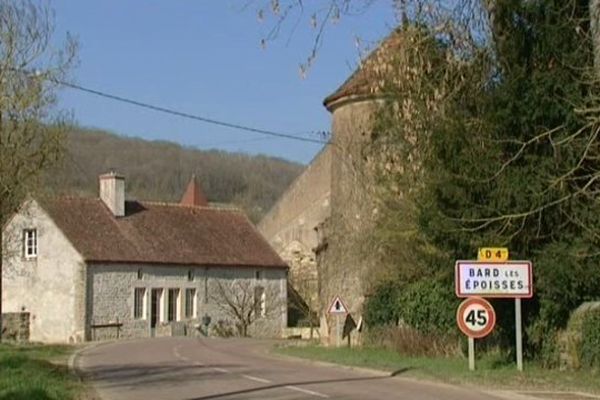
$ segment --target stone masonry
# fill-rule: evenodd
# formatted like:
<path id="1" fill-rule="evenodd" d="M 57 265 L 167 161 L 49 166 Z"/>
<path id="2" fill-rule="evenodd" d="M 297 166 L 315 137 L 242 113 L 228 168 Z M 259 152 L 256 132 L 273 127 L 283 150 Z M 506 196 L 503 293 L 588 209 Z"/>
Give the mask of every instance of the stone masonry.
<path id="1" fill-rule="evenodd" d="M 8 313 L 30 312 L 30 341 L 71 343 L 84 341 L 85 335 L 84 319 L 85 305 L 85 264 L 83 260 L 45 211 L 41 208 L 37 202 L 32 200 L 24 204 L 20 213 L 15 215 L 6 225 L 3 236 L 3 266 L 2 270 L 3 288 L 2 292 L 3 310 Z M 22 256 L 22 229 L 37 227 L 38 255 L 35 259 L 27 259 Z"/>
<path id="2" fill-rule="evenodd" d="M 250 291 L 257 286 L 263 287 L 268 295 L 266 300 L 270 309 L 277 310 L 257 319 L 250 327 L 250 336 L 273 337 L 281 337 L 285 319 L 285 300 L 287 296 L 285 281 L 285 270 L 276 270 L 244 268 L 166 266 L 152 265 L 128 265 L 92 264 L 88 270 L 88 299 L 88 326 L 92 327 L 97 326 L 122 324 L 119 328 L 120 338 L 181 335 L 195 336 L 199 335 L 203 316 L 208 315 L 211 319 L 208 333 L 214 333 L 213 326 L 220 323 L 234 328 L 236 322 L 228 315 L 217 290 L 219 282 L 224 285 L 233 279 L 246 280 Z M 167 289 L 178 289 L 177 314 L 174 321 L 167 322 Z M 139 318 L 134 318 L 134 288 L 145 288 L 143 315 Z M 156 307 L 159 315 L 155 332 L 151 331 L 151 294 L 153 290 L 160 292 L 160 305 Z M 91 337 L 96 340 L 114 338 L 117 331 L 117 327 L 92 328 Z M 185 289 L 195 289 L 193 313 L 191 317 L 185 317 Z"/>
<path id="3" fill-rule="evenodd" d="M 3 340 L 9 340 L 19 342 L 25 342 L 29 340 L 29 324 L 30 314 L 27 312 L 21 312 L 19 313 L 7 313 L 2 315 L 2 329 L 1 336 Z"/>
<path id="4" fill-rule="evenodd" d="M 314 159 L 306 169 L 289 187 L 277 203 L 261 221 L 258 226 L 259 230 L 290 268 L 289 273 L 289 280 L 292 287 L 300 295 L 312 312 L 317 312 L 319 308 L 318 291 L 318 276 L 315 250 L 318 246 L 317 227 L 330 216 L 331 161 L 332 152 L 330 147 L 325 147 Z"/>

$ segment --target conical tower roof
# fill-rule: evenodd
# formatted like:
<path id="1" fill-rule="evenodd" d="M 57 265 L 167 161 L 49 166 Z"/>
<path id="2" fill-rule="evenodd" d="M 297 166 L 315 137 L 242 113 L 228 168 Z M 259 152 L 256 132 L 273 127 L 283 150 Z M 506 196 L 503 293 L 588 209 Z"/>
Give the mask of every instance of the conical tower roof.
<path id="1" fill-rule="evenodd" d="M 337 104 L 345 99 L 357 101 L 375 97 L 382 94 L 386 80 L 393 70 L 397 56 L 401 51 L 405 44 L 406 36 L 406 29 L 401 27 L 396 29 L 386 38 L 381 42 L 379 46 L 364 59 L 358 69 L 333 93 L 324 99 L 323 105 L 331 112 Z"/>
<path id="2" fill-rule="evenodd" d="M 208 202 L 205 195 L 204 195 L 195 175 L 192 176 L 185 192 L 179 204 L 185 205 L 198 206 L 208 206 Z"/>

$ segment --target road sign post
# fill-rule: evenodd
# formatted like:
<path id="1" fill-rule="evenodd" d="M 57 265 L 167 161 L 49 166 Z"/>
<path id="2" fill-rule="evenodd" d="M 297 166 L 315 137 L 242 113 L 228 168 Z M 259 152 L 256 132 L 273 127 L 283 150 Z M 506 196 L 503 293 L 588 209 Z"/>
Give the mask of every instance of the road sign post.
<path id="1" fill-rule="evenodd" d="M 521 299 L 516 297 L 515 302 L 515 318 L 516 340 L 516 355 L 517 367 L 518 371 L 523 371 L 523 362 L 522 339 L 522 326 L 521 303 Z"/>
<path id="2" fill-rule="evenodd" d="M 532 265 L 530 261 L 508 261 L 508 248 L 479 248 L 477 261 L 457 261 L 455 268 L 455 289 L 458 297 L 469 298 L 477 296 L 499 298 L 515 298 L 516 363 L 519 371 L 523 371 L 522 328 L 522 320 L 521 299 L 533 297 L 532 270 Z"/>
<path id="3" fill-rule="evenodd" d="M 468 350 L 469 370 L 474 372 L 475 368 L 475 339 L 471 337 L 468 337 Z"/>
<path id="4" fill-rule="evenodd" d="M 336 296 L 331 303 L 330 308 L 329 306 L 328 313 L 331 315 L 335 315 L 336 321 L 336 347 L 341 347 L 341 337 L 340 320 L 341 316 L 345 315 L 349 312 L 347 308 L 339 296 Z"/>
<path id="5" fill-rule="evenodd" d="M 462 302 L 458 308 L 456 317 L 459 328 L 464 334 L 468 336 L 469 342 L 468 346 L 469 366 L 470 371 L 475 369 L 474 339 L 482 338 L 488 335 L 493 329 L 495 325 L 496 319 L 495 311 L 489 302 L 483 298 L 475 297 L 470 297 Z"/>

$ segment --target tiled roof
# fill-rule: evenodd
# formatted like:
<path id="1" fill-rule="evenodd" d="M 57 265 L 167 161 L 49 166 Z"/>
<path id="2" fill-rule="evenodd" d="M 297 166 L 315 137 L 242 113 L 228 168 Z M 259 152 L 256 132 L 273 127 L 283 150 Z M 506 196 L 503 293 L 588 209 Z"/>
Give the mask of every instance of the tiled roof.
<path id="1" fill-rule="evenodd" d="M 402 28 L 397 28 L 386 38 L 381 43 L 366 59 L 364 59 L 359 67 L 337 90 L 326 98 L 323 103 L 328 109 L 336 101 L 346 97 L 354 97 L 367 98 L 381 94 L 384 82 L 388 73 L 393 66 L 394 55 L 399 51 L 404 44 L 404 37 Z"/>
<path id="2" fill-rule="evenodd" d="M 235 266 L 287 267 L 243 213 L 234 209 L 222 209 L 165 203 L 126 201 L 126 215 L 117 219 L 99 198 L 59 197 L 42 201 L 42 206 L 86 261 L 92 262 L 140 263 Z"/>

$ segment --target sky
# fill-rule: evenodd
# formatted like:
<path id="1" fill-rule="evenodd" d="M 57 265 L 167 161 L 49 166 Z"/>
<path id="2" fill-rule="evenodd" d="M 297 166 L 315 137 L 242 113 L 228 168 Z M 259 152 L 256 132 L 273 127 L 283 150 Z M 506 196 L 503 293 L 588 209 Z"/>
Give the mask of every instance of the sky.
<path id="1" fill-rule="evenodd" d="M 258 11 L 269 0 L 104 0 L 100 1 L 46 0 L 55 13 L 55 39 L 58 44 L 68 31 L 79 41 L 78 66 L 70 73 L 70 79 L 78 85 L 143 102 L 209 118 L 257 128 L 318 139 L 314 132 L 330 131 L 331 116 L 322 105 L 322 100 L 342 84 L 355 68 L 359 58 L 356 36 L 364 43 L 372 43 L 382 38 L 393 28 L 395 20 L 390 0 L 378 0 L 360 16 L 343 16 L 337 24 L 326 26 L 323 44 L 312 67 L 303 80 L 298 67 L 308 56 L 313 45 L 315 32 L 306 13 L 295 30 L 296 15 L 287 20 L 277 38 L 262 47 L 261 42 L 274 24 L 273 15 L 265 11 L 265 21 L 259 22 Z M 72 113 L 76 122 L 82 126 L 105 129 L 117 134 L 155 140 L 166 140 L 201 149 L 219 149 L 254 154 L 264 154 L 304 163 L 309 163 L 323 145 L 270 137 L 216 126 L 150 111 L 65 88 L 59 92 L 59 107 Z M 325 4 L 325 0 L 305 0 L 307 10 Z"/>

